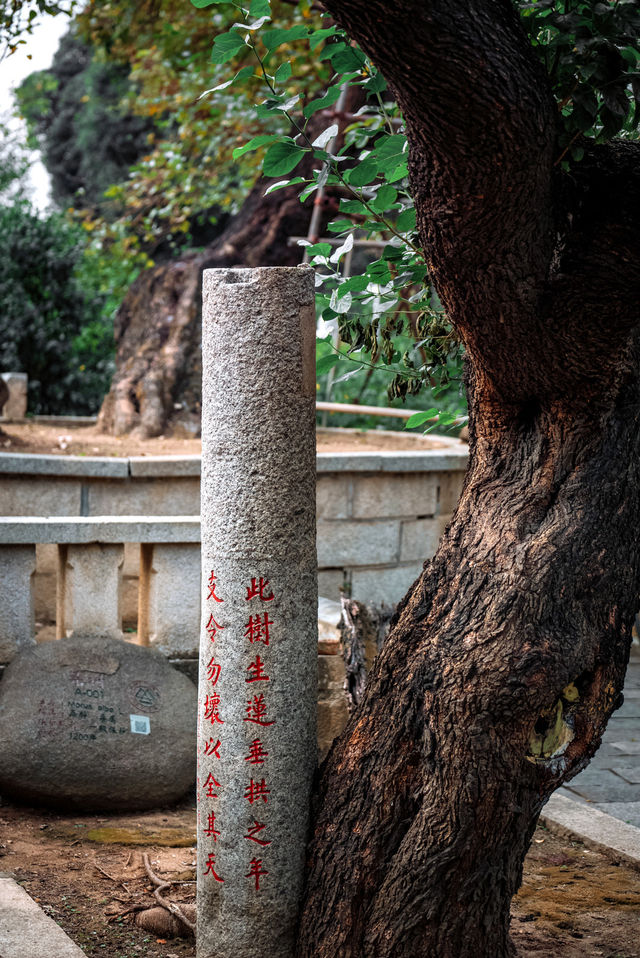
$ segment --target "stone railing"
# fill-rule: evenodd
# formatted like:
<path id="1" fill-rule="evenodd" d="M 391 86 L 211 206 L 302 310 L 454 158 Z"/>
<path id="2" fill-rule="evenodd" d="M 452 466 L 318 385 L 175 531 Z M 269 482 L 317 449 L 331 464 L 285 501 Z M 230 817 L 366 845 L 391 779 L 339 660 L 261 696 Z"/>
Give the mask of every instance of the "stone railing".
<path id="1" fill-rule="evenodd" d="M 197 516 L 159 517 L 110 517 L 0 518 L 0 673 L 20 650 L 36 643 L 36 546 L 48 545 L 56 552 L 55 589 L 56 594 L 55 635 L 59 639 L 76 634 L 95 634 L 128 639 L 157 649 L 196 682 L 200 623 L 200 522 Z M 339 603 L 321 597 L 318 608 L 319 643 L 318 736 L 322 755 L 346 722 L 347 710 L 343 689 L 345 675 L 337 628 L 341 612 Z M 123 571 L 126 548 L 138 554 L 137 631 L 123 634 Z"/>
<path id="2" fill-rule="evenodd" d="M 0 662 L 8 662 L 20 647 L 34 642 L 36 595 L 36 545 L 53 545 L 57 553 L 55 622 L 57 638 L 78 634 L 89 633 L 122 638 L 122 609 L 124 552 L 125 544 L 131 544 L 138 550 L 139 564 L 136 641 L 140 644 L 154 646 L 169 658 L 197 658 L 200 618 L 200 522 L 198 516 L 154 517 L 106 517 L 0 518 Z"/>
<path id="3" fill-rule="evenodd" d="M 434 553 L 437 542 L 455 507 L 462 485 L 467 458 L 467 446 L 456 440 L 438 437 L 431 449 L 418 437 L 408 437 L 416 446 L 408 450 L 330 452 L 317 454 L 317 519 L 319 593 L 337 601 L 343 588 L 361 601 L 397 603 L 421 571 L 423 561 Z M 143 515 L 154 518 L 194 516 L 200 510 L 200 456 L 82 457 L 0 453 L 0 516 L 62 516 L 91 517 Z M 58 558 L 55 545 L 37 539 L 36 616 L 44 622 L 52 621 L 56 604 L 55 583 Z M 123 573 L 123 616 L 130 627 L 138 614 L 138 578 L 142 568 L 137 544 L 126 539 Z M 337 440 L 353 431 L 331 430 Z"/>

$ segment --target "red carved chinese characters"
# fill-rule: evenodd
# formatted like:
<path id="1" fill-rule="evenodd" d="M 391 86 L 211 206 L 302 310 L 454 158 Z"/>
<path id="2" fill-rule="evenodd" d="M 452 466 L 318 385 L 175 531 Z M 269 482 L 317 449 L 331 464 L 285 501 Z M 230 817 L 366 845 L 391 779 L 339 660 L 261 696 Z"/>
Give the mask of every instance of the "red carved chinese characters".
<path id="1" fill-rule="evenodd" d="M 252 804 L 260 799 L 262 799 L 264 803 L 268 803 L 268 795 L 270 794 L 270 790 L 266 788 L 266 783 L 264 777 L 260 782 L 256 782 L 252 777 L 250 783 L 246 786 L 245 793 L 245 798 Z"/>
<path id="2" fill-rule="evenodd" d="M 208 756 L 213 755 L 218 759 L 220 759 L 220 755 L 219 750 L 221 743 L 218 739 L 214 744 L 213 738 L 210 738 L 208 742 L 205 743 L 204 750 L 204 754 Z"/>
<path id="3" fill-rule="evenodd" d="M 269 874 L 269 872 L 262 868 L 262 860 L 255 858 L 251 860 L 250 866 L 250 870 L 245 877 L 249 878 L 253 877 L 255 881 L 255 889 L 260 891 L 260 878 Z"/>
<path id="4" fill-rule="evenodd" d="M 221 665 L 215 662 L 215 657 L 212 657 L 207 666 L 207 677 L 212 685 L 216 685 L 221 673 Z"/>
<path id="5" fill-rule="evenodd" d="M 215 788 L 221 788 L 220 783 L 215 779 L 210 772 L 207 778 L 202 787 L 206 790 L 205 794 L 209 797 L 213 798 L 218 797 L 217 793 L 212 790 Z"/>
<path id="6" fill-rule="evenodd" d="M 270 601 L 274 599 L 274 595 L 271 590 L 267 595 L 267 590 L 269 587 L 269 580 L 259 576 L 259 580 L 254 577 L 251 580 L 251 586 L 247 587 L 247 592 L 246 601 L 250 601 L 252 599 L 257 597 L 262 601 Z"/>
<path id="7" fill-rule="evenodd" d="M 208 814 L 207 826 L 204 830 L 204 834 L 208 836 L 213 838 L 214 842 L 217 842 L 217 837 L 221 834 L 220 831 L 215 828 L 215 815 L 213 811 Z"/>
<path id="8" fill-rule="evenodd" d="M 269 677 L 264 670 L 264 664 L 258 654 L 255 661 L 251 663 L 247 668 L 248 677 L 245 680 L 246 683 L 250 683 L 258 681 L 270 681 Z"/>
<path id="9" fill-rule="evenodd" d="M 204 720 L 210 722 L 212 726 L 225 724 L 220 713 L 221 695 L 213 689 L 204 699 Z M 198 799 L 202 795 L 209 799 L 217 799 L 222 786 L 210 770 L 198 794 Z M 221 675 L 221 666 L 212 655 L 206 667 L 206 677 L 212 688 L 216 687 Z M 221 741 L 210 736 L 203 744 L 203 754 L 211 759 L 220 760 Z M 214 811 L 209 811 L 206 825 L 202 834 L 216 843 L 221 833 L 216 826 L 216 817 Z M 225 600 L 217 593 L 216 575 L 212 569 L 208 578 L 208 593 L 206 599 L 220 604 Z M 222 883 L 224 879 L 215 871 L 215 853 L 209 852 L 205 863 L 204 876 L 211 875 L 215 881 Z M 212 643 L 216 636 L 224 627 L 217 622 L 214 615 L 210 613 L 205 629 Z"/>
<path id="10" fill-rule="evenodd" d="M 255 695 L 255 696 L 247 702 L 246 716 L 244 719 L 245 722 L 250 722 L 265 727 L 275 724 L 275 720 L 267 720 L 267 708 L 264 699 L 264 694 Z"/>
<path id="11" fill-rule="evenodd" d="M 244 759 L 254 765 L 260 765 L 264 764 L 264 760 L 268 757 L 268 753 L 264 748 L 262 742 L 258 739 L 254 739 L 249 748 L 249 753 Z"/>
<path id="12" fill-rule="evenodd" d="M 212 614 L 211 614 L 207 623 L 206 630 L 209 635 L 211 641 L 214 641 L 216 636 L 217 632 L 223 630 L 224 627 L 220 626 L 217 622 Z"/>
<path id="13" fill-rule="evenodd" d="M 262 642 L 267 646 L 269 645 L 269 626 L 273 625 L 273 621 L 269 619 L 267 611 L 261 615 L 251 615 L 249 621 L 245 627 L 245 637 L 249 639 L 251 643 Z"/>
<path id="14" fill-rule="evenodd" d="M 221 604 L 224 600 L 216 595 L 216 577 L 212 569 L 208 580 L 209 590 L 207 600 L 212 599 Z"/>
<path id="15" fill-rule="evenodd" d="M 262 838 L 256 837 L 266 829 L 266 824 L 254 820 L 254 824 L 248 828 L 248 832 L 243 837 L 248 840 L 252 841 L 262 847 L 265 847 L 271 844 L 271 840 L 267 840 L 266 838 Z"/>
<path id="16" fill-rule="evenodd" d="M 221 700 L 220 694 L 214 693 L 206 696 L 205 703 L 205 720 L 209 720 L 213 726 L 214 723 L 224 724 L 224 722 L 221 718 L 219 712 L 219 707 Z"/>
<path id="17" fill-rule="evenodd" d="M 205 876 L 210 874 L 214 877 L 216 881 L 223 883 L 224 879 L 219 876 L 216 872 L 214 867 L 215 865 L 215 853 L 209 853 L 207 862 L 204 864 L 206 865 L 204 873 Z"/>

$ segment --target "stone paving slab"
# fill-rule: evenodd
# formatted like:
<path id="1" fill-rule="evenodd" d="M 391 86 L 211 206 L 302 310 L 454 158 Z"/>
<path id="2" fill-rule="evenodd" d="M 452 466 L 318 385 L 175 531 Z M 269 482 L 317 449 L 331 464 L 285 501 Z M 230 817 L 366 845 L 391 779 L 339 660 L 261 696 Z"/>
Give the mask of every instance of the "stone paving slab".
<path id="1" fill-rule="evenodd" d="M 200 541 L 200 516 L 160 516 L 156 517 L 132 516 L 106 516 L 84 517 L 0 517 L 0 544 L 10 545 L 39 543 L 60 544 L 84 544 L 97 542 L 119 544 L 124 542 L 145 543 L 180 543 Z"/>
<path id="2" fill-rule="evenodd" d="M 353 452 L 336 454 L 332 453 L 317 453 L 317 473 L 326 472 L 420 472 L 465 470 L 468 459 L 468 448 L 465 443 L 461 443 L 458 451 L 437 450 L 404 451 Z"/>
<path id="3" fill-rule="evenodd" d="M 640 755 L 640 741 L 633 741 L 624 740 L 612 743 L 611 742 L 611 747 L 616 750 L 619 755 Z"/>
<path id="4" fill-rule="evenodd" d="M 8 873 L 0 873 L 0 958 L 86 958 L 85 954 L 65 933 L 55 921 L 46 915 L 38 905 Z"/>
<path id="5" fill-rule="evenodd" d="M 625 704 L 611 717 L 600 748 L 587 768 L 557 793 L 559 797 L 576 802 L 582 807 L 586 805 L 602 811 L 619 820 L 640 826 L 640 647 L 633 645 L 624 688 Z"/>
<path id="6" fill-rule="evenodd" d="M 640 829 L 590 805 L 579 803 L 557 792 L 553 795 L 541 813 L 541 820 L 554 832 L 562 836 L 574 837 L 590 847 L 596 848 L 616 860 L 622 861 L 636 868 L 640 868 Z"/>
<path id="7" fill-rule="evenodd" d="M 607 803 L 599 803 L 592 806 L 598 810 L 616 818 L 630 825 L 640 829 L 640 802 L 611 802 Z"/>

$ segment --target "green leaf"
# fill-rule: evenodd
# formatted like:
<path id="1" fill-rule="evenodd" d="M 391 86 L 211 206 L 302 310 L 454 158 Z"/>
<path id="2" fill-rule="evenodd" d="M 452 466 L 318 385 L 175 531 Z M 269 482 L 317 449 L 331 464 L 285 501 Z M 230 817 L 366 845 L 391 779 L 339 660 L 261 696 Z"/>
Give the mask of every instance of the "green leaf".
<path id="1" fill-rule="evenodd" d="M 316 375 L 321 376 L 337 365 L 340 360 L 340 356 L 334 353 L 327 355 L 319 358 L 316 363 Z"/>
<path id="2" fill-rule="evenodd" d="M 351 47 L 349 44 L 343 42 L 327 44 L 320 56 L 321 60 L 330 60 L 334 71 L 339 74 L 345 74 L 353 72 L 358 73 L 366 61 L 366 56 L 360 49 Z"/>
<path id="3" fill-rule="evenodd" d="M 312 101 L 305 106 L 303 110 L 304 115 L 308 120 L 315 112 L 326 108 L 335 104 L 340 96 L 342 84 L 335 84 L 327 89 L 326 93 L 320 98 Z"/>
<path id="4" fill-rule="evenodd" d="M 271 145 L 266 152 L 263 164 L 263 172 L 265 176 L 270 177 L 285 175 L 293 170 L 300 161 L 306 151 L 291 140 L 285 140 Z"/>
<path id="5" fill-rule="evenodd" d="M 430 408 L 424 411 L 416 413 L 409 417 L 404 427 L 405 429 L 414 428 L 422 425 L 426 422 L 432 420 L 438 416 L 438 410 L 435 408 Z"/>
<path id="6" fill-rule="evenodd" d="M 246 46 L 244 38 L 237 33 L 233 32 L 229 32 L 215 36 L 211 57 L 212 61 L 218 64 L 222 64 L 230 60 L 242 49 Z"/>
<path id="7" fill-rule="evenodd" d="M 327 227 L 327 231 L 333 233 L 341 233 L 352 229 L 353 225 L 352 221 L 344 219 L 336 220 L 329 223 Z"/>
<path id="8" fill-rule="evenodd" d="M 270 4 L 269 0 L 251 0 L 249 7 L 249 12 L 252 17 L 262 17 L 264 16 L 269 17 L 271 14 Z"/>
<path id="9" fill-rule="evenodd" d="M 399 157 L 405 153 L 407 141 L 405 136 L 401 134 L 384 134 L 376 139 L 373 150 L 380 161 L 392 157 Z"/>
<path id="10" fill-rule="evenodd" d="M 346 238 L 343 244 L 337 248 L 330 258 L 330 263 L 338 264 L 342 256 L 353 249 L 354 241 L 354 234 L 350 233 Z"/>
<path id="11" fill-rule="evenodd" d="M 315 50 L 317 46 L 329 37 L 334 36 L 337 31 L 337 27 L 335 26 L 329 28 L 316 30 L 311 33 L 309 39 L 309 44 L 311 51 Z"/>
<path id="12" fill-rule="evenodd" d="M 365 366 L 361 364 L 354 369 L 338 377 L 333 380 L 334 385 L 338 383 L 343 382 L 355 377 L 360 373 L 361 373 Z"/>
<path id="13" fill-rule="evenodd" d="M 384 173 L 386 181 L 390 184 L 404 179 L 408 174 L 408 169 L 406 161 L 403 161 L 390 172 L 386 172 Z"/>
<path id="14" fill-rule="evenodd" d="M 343 293 L 345 294 L 340 296 L 340 286 L 332 291 L 330 302 L 330 308 L 339 314 L 344 314 L 348 312 L 352 304 L 352 296 L 350 292 Z"/>
<path id="15" fill-rule="evenodd" d="M 280 181 L 273 184 L 266 189 L 264 195 L 268 195 L 273 192 L 277 191 L 288 186 L 298 184 L 306 180 L 302 177 L 296 177 L 294 178 Z"/>
<path id="16" fill-rule="evenodd" d="M 340 211 L 343 212 L 359 215 L 370 216 L 369 212 L 366 206 L 359 200 L 348 200 L 340 199 Z"/>
<path id="17" fill-rule="evenodd" d="M 191 0 L 193 6 L 197 8 L 202 9 L 214 4 L 219 4 L 224 3 L 229 1 L 227 0 Z"/>
<path id="18" fill-rule="evenodd" d="M 233 78 L 210 89 L 202 93 L 197 99 L 201 99 L 211 93 L 223 90 L 229 87 L 238 81 L 241 81 L 254 75 L 254 68 L 251 66 L 246 66 L 241 69 Z"/>
<path id="19" fill-rule="evenodd" d="M 351 186 L 360 187 L 370 184 L 376 178 L 378 168 L 376 159 L 372 157 L 368 157 L 345 174 L 345 177 Z"/>
<path id="20" fill-rule="evenodd" d="M 252 32 L 261 28 L 265 23 L 271 19 L 269 15 L 261 17 L 252 23 L 236 23 L 230 28 L 240 31 L 247 31 Z"/>
<path id="21" fill-rule="evenodd" d="M 411 208 L 404 211 L 399 215 L 396 221 L 396 227 L 400 232 L 404 232 L 414 230 L 416 227 L 416 214 L 415 209 Z"/>
<path id="22" fill-rule="evenodd" d="M 281 139 L 281 134 L 263 134 L 253 138 L 243 145 L 234 149 L 232 154 L 234 159 L 237 159 L 246 153 L 259 148 L 264 145 L 272 143 Z"/>
<path id="23" fill-rule="evenodd" d="M 370 206 L 377 212 L 383 212 L 389 209 L 397 201 L 398 194 L 395 188 L 391 185 L 385 184 L 377 191 L 375 198 L 370 201 Z"/>
<path id="24" fill-rule="evenodd" d="M 338 134 L 339 130 L 338 124 L 333 124 L 327 128 L 312 142 L 312 146 L 320 149 L 324 149 L 334 137 Z"/>
<path id="25" fill-rule="evenodd" d="M 276 71 L 274 78 L 276 83 L 283 83 L 291 77 L 292 73 L 292 68 L 290 63 L 287 61 L 280 65 Z"/>
<path id="26" fill-rule="evenodd" d="M 367 277 L 362 275 L 356 275 L 349 278 L 342 283 L 340 287 L 341 291 L 362 292 L 367 289 L 369 281 Z"/>
<path id="27" fill-rule="evenodd" d="M 362 87 L 367 90 L 367 92 L 373 94 L 383 92 L 387 87 L 386 81 L 380 72 L 376 72 L 368 79 L 362 83 Z"/>
<path id="28" fill-rule="evenodd" d="M 287 29 L 277 28 L 266 31 L 260 36 L 267 49 L 271 52 L 280 46 L 285 43 L 290 43 L 308 36 L 309 30 L 307 26 L 299 24 Z"/>

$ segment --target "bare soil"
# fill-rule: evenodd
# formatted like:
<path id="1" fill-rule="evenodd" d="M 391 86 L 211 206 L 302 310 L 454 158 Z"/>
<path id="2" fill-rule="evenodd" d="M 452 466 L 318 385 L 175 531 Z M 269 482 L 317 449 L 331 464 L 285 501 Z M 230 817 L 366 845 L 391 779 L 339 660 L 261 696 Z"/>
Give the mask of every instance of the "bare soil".
<path id="1" fill-rule="evenodd" d="M 129 436 L 117 437 L 99 432 L 95 426 L 57 425 L 28 421 L 24 423 L 1 423 L 0 452 L 13 452 L 52 455 L 106 456 L 113 457 L 201 454 L 201 439 L 166 436 L 143 440 Z M 444 448 L 447 444 L 437 437 L 411 433 L 393 432 L 385 430 L 345 430 L 319 429 L 317 433 L 317 447 L 319 452 L 388 451 Z"/>
<path id="2" fill-rule="evenodd" d="M 194 802 L 185 800 L 179 807 L 134 815 L 68 815 L 7 804 L 0 805 L 0 870 L 12 873 L 25 889 L 91 958 L 194 958 L 194 939 L 144 930 L 133 923 L 137 909 L 154 907 L 153 886 L 144 867 L 143 854 L 147 854 L 153 871 L 160 878 L 175 882 L 165 894 L 171 901 L 189 904 L 195 902 L 195 847 L 196 825 Z M 640 874 L 576 842 L 562 839 L 539 827 L 525 864 L 524 884 L 513 905 L 512 930 L 520 958 L 640 958 Z"/>

